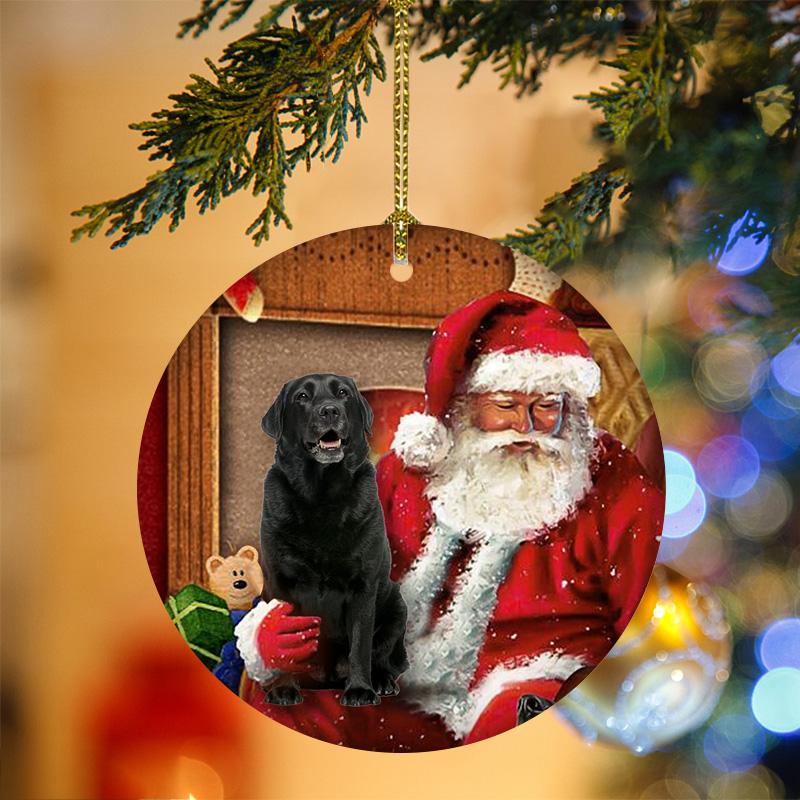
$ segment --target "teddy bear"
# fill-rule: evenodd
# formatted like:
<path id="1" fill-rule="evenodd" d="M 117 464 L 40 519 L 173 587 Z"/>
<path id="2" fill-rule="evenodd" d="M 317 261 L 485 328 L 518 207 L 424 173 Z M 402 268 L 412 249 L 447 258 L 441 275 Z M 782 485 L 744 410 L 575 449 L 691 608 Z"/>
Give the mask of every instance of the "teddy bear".
<path id="1" fill-rule="evenodd" d="M 226 558 L 219 555 L 213 555 L 208 558 L 205 565 L 208 576 L 209 589 L 227 602 L 229 609 L 246 611 L 251 608 L 254 600 L 261 595 L 264 584 L 264 578 L 259 562 L 259 556 L 256 548 L 247 545 L 240 548 L 237 553 Z"/>
<path id="2" fill-rule="evenodd" d="M 208 558 L 205 565 L 208 576 L 208 586 L 212 593 L 224 599 L 229 607 L 231 620 L 234 626 L 238 624 L 255 603 L 259 602 L 264 583 L 264 577 L 259 562 L 259 554 L 253 546 L 245 545 L 237 553 L 228 557 L 213 555 Z M 233 639 L 222 646 L 219 664 L 212 670 L 214 675 L 234 693 L 238 693 L 244 665 L 236 646 L 236 641 Z"/>

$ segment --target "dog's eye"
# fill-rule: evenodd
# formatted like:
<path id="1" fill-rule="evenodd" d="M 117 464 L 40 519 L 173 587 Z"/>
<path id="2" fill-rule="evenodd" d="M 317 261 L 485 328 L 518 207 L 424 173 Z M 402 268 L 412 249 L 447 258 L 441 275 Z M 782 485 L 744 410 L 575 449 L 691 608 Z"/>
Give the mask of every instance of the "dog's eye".
<path id="1" fill-rule="evenodd" d="M 296 400 L 299 401 L 304 401 L 309 399 L 308 393 L 302 392 L 296 396 Z"/>
<path id="2" fill-rule="evenodd" d="M 346 389 L 342 388 L 338 391 L 338 396 L 341 397 L 347 397 L 348 393 Z"/>

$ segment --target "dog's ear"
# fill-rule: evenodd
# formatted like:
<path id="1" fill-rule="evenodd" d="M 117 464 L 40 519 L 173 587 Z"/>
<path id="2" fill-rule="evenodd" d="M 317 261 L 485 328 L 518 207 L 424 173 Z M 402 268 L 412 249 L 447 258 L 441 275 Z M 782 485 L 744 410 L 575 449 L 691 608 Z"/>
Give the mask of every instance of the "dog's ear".
<path id="1" fill-rule="evenodd" d="M 370 436 L 372 432 L 373 416 L 373 411 L 364 397 L 359 391 L 354 381 L 350 380 L 357 400 L 362 423 L 366 437 Z"/>
<path id="2" fill-rule="evenodd" d="M 263 417 L 261 423 L 262 430 L 269 436 L 278 441 L 282 434 L 284 412 L 289 383 L 285 383 L 276 399 Z"/>

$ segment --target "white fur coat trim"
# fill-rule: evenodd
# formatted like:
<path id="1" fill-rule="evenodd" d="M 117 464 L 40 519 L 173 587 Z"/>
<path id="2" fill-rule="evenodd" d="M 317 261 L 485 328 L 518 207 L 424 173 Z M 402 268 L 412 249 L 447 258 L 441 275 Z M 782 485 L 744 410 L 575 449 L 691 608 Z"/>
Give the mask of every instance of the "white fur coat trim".
<path id="1" fill-rule="evenodd" d="M 453 720 L 455 726 L 451 725 L 451 730 L 461 737 L 467 735 L 472 729 L 491 701 L 511 685 L 527 681 L 553 679 L 564 681 L 587 663 L 580 657 L 548 651 L 524 660 L 520 660 L 509 665 L 501 665 L 489 672 L 470 694 L 469 710 L 461 719 Z"/>
<path id="2" fill-rule="evenodd" d="M 575 355 L 556 355 L 525 350 L 507 352 L 498 351 L 479 356 L 475 361 L 463 388 L 466 392 L 516 391 L 528 393 L 544 393 L 567 392 L 580 399 L 586 399 L 595 395 L 600 391 L 601 375 L 600 367 L 593 359 Z"/>
<path id="3" fill-rule="evenodd" d="M 493 699 L 512 685 L 535 680 L 566 680 L 579 669 L 588 664 L 578 656 L 548 651 L 533 656 L 520 658 L 493 668 L 472 690 L 462 687 L 441 685 L 426 692 L 414 693 L 413 686 L 410 693 L 404 675 L 401 679 L 404 693 L 410 702 L 423 711 L 440 717 L 447 727 L 458 739 L 462 739 L 470 733 Z"/>
<path id="4" fill-rule="evenodd" d="M 258 650 L 257 641 L 257 635 L 258 629 L 266 616 L 281 602 L 277 598 L 266 603 L 262 602 L 258 604 L 241 619 L 234 629 L 237 648 L 244 662 L 246 672 L 252 679 L 260 684 L 267 683 L 276 677 L 280 671 L 268 667 L 264 662 Z"/>
<path id="5" fill-rule="evenodd" d="M 434 524 L 424 542 L 420 553 L 403 578 L 400 587 L 403 598 L 407 606 L 407 617 L 406 636 L 409 641 L 417 639 L 424 634 L 428 626 L 434 600 L 444 583 L 449 562 L 463 538 L 460 532 L 440 524 Z"/>
<path id="6" fill-rule="evenodd" d="M 406 646 L 410 665 L 402 679 L 406 697 L 421 710 L 439 715 L 446 721 L 466 714 L 469 697 L 468 689 L 478 665 L 478 658 L 485 641 L 488 624 L 496 604 L 496 591 L 502 583 L 519 542 L 502 537 L 488 537 L 478 541 L 471 560 L 456 581 L 451 605 L 427 633 L 418 622 L 421 614 L 428 621 L 432 603 L 442 584 L 427 586 L 424 601 L 415 606 L 415 619 L 409 618 L 409 624 L 417 635 L 407 637 Z M 417 574 L 444 575 L 453 551 L 450 547 L 432 546 L 424 549 L 420 559 L 424 563 L 411 567 Z M 437 524 L 432 533 L 433 537 L 444 536 L 447 529 Z M 404 596 L 411 595 L 404 581 L 400 588 Z M 435 565 L 427 563 L 438 556 L 442 562 Z"/>
<path id="7" fill-rule="evenodd" d="M 495 607 L 497 590 L 504 580 L 513 555 L 519 545 L 519 541 L 487 537 L 477 542 L 471 559 L 454 584 L 451 605 L 434 624 L 429 632 L 407 644 L 411 666 L 407 678 L 410 683 L 436 684 L 444 686 L 468 686 L 477 668 L 479 653 L 483 646 L 489 622 Z"/>
<path id="8" fill-rule="evenodd" d="M 406 466 L 414 468 L 427 469 L 442 460 L 448 453 L 452 443 L 451 434 L 442 421 L 435 416 L 418 412 L 413 412 L 402 417 L 398 424 L 391 447 L 400 457 Z"/>

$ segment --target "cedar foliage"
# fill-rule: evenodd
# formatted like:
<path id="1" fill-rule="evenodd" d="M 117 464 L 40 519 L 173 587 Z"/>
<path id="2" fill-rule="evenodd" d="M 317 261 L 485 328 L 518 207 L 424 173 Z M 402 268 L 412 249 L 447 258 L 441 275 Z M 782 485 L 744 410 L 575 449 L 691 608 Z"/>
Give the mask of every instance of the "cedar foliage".
<path id="1" fill-rule="evenodd" d="M 130 125 L 147 139 L 139 148 L 149 152 L 149 160 L 166 160 L 170 165 L 148 177 L 142 188 L 114 200 L 85 206 L 73 213 L 89 219 L 73 232 L 73 239 L 95 235 L 107 224 L 106 236 L 121 233 L 111 247 L 125 246 L 134 236 L 147 234 L 162 217 L 169 217 L 171 230 L 176 229 L 184 217 L 190 191 L 202 214 L 239 189 L 250 188 L 254 195 L 267 194 L 263 210 L 247 229 L 257 244 L 268 238 L 271 225 L 291 224 L 285 205 L 286 182 L 298 164 L 338 159 L 353 127 L 357 136 L 366 120 L 361 96 L 369 93 L 373 79 L 385 80 L 386 66 L 373 29 L 384 2 L 350 2 L 345 0 L 280 2 L 256 23 L 254 30 L 226 47 L 219 64 L 206 60 L 212 78 L 196 75 L 183 92 L 170 96 L 172 107 L 155 112 L 150 120 Z M 237 21 L 253 4 L 248 0 L 204 0 L 200 14 L 181 23 L 180 35 L 203 33 L 226 5 L 229 11 L 222 27 Z M 291 5 L 294 13 L 290 27 L 280 25 L 277 20 Z"/>
<path id="2" fill-rule="evenodd" d="M 610 270 L 631 250 L 667 253 L 676 266 L 723 251 L 733 221 L 745 218 L 738 235 L 789 242 L 788 259 L 800 259 L 800 42 L 797 13 L 773 13 L 782 3 L 700 0 L 597 2 L 576 0 L 422 0 L 410 6 L 410 45 L 425 59 L 458 57 L 463 67 L 459 87 L 468 84 L 478 69 L 488 67 L 498 74 L 499 89 L 512 89 L 520 99 L 535 93 L 551 65 L 582 54 L 616 69 L 617 79 L 581 98 L 603 116 L 597 130 L 605 154 L 595 169 L 576 177 L 568 188 L 549 197 L 532 222 L 501 239 L 555 268 L 585 257 Z M 391 41 L 392 13 L 388 0 L 286 0 L 266 5 L 250 32 L 227 46 L 217 63 L 207 60 L 208 76 L 194 75 L 184 91 L 170 96 L 171 106 L 130 127 L 144 134 L 143 150 L 166 165 L 148 178 L 143 187 L 119 198 L 82 207 L 73 214 L 87 218 L 73 233 L 74 239 L 104 231 L 116 248 L 151 230 L 164 216 L 173 231 L 185 216 L 190 192 L 202 214 L 240 188 L 266 197 L 263 210 L 247 229 L 257 244 L 267 239 L 272 225 L 291 225 L 286 206 L 286 184 L 297 165 L 335 159 L 366 120 L 363 101 L 374 79 L 385 80 L 386 68 L 376 36 L 379 26 Z M 779 341 L 796 329 L 800 282 L 772 268 L 754 276 L 778 301 L 769 326 Z M 203 0 L 197 15 L 180 23 L 178 35 L 198 37 L 215 23 L 225 28 L 240 22 L 265 0 Z M 623 199 L 614 234 L 609 234 L 613 199 Z M 696 91 L 696 75 L 705 66 L 704 89 Z M 778 123 L 765 124 L 765 115 L 778 109 Z"/>

